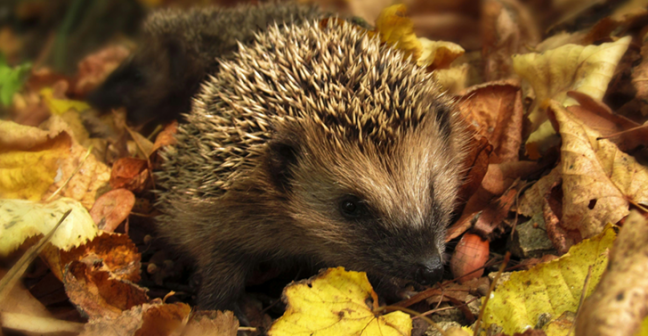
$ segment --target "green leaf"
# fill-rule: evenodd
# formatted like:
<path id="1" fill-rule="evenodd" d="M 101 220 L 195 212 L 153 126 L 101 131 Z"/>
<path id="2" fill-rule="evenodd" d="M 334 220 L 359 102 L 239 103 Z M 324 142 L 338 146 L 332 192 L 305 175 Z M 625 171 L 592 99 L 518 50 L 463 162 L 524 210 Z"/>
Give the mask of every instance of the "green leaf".
<path id="1" fill-rule="evenodd" d="M 8 65 L 4 56 L 0 54 L 0 104 L 3 106 L 9 106 L 12 102 L 13 95 L 21 88 L 31 68 L 31 63 L 26 63 L 12 68 Z"/>

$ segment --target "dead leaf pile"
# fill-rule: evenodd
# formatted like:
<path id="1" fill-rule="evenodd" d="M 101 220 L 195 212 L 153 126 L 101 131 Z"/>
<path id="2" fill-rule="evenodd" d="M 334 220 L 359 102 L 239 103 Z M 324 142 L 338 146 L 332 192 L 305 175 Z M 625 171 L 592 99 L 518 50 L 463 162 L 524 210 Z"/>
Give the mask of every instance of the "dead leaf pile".
<path id="1" fill-rule="evenodd" d="M 93 54 L 75 55 L 76 73 L 68 74 L 55 67 L 66 54 L 62 46 L 78 43 L 62 23 L 49 35 L 0 21 L 0 126 L 0 272 L 9 274 L 0 281 L 0 295 L 14 304 L 0 303 L 1 327 L 27 333 L 80 333 L 84 335 L 233 335 L 244 330 L 254 335 L 418 335 L 445 330 L 446 334 L 473 333 L 476 326 L 490 335 L 648 335 L 645 274 L 646 216 L 648 209 L 648 85 L 648 10 L 646 1 L 545 1 L 513 0 L 409 1 L 399 4 L 361 0 L 313 0 L 325 9 L 368 22 L 358 29 L 403 53 L 407 59 L 430 72 L 430 76 L 451 99 L 470 137 L 463 166 L 464 180 L 447 237 L 451 279 L 429 288 L 393 281 L 404 300 L 385 308 L 364 274 L 333 267 L 310 279 L 297 282 L 283 290 L 284 312 L 275 289 L 264 280 L 275 277 L 280 270 L 257 270 L 250 282 L 267 291 L 246 297 L 243 306 L 249 326 L 240 327 L 232 312 L 198 311 L 191 304 L 200 275 L 193 274 L 187 262 L 154 236 L 155 171 L 160 165 L 160 149 L 173 144 L 177 123 L 134 129 L 127 124 L 124 109 L 99 114 L 84 100 L 128 55 L 132 47 L 119 36 Z M 48 4 L 19 2 L 10 12 L 17 22 L 51 22 Z M 163 7 L 177 1 L 148 0 L 136 2 L 146 8 Z M 498 270 L 508 251 L 514 253 L 505 273 Z M 33 54 L 33 35 L 42 37 L 40 54 Z M 72 22 L 78 8 L 62 6 Z"/>

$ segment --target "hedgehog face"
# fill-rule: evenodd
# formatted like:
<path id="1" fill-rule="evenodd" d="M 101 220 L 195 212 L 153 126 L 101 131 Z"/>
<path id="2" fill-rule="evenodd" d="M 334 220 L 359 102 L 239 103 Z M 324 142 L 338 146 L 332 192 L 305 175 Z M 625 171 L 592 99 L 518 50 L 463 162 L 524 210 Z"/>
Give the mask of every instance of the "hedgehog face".
<path id="1" fill-rule="evenodd" d="M 332 140 L 319 130 L 317 124 L 308 125 L 293 134 L 307 134 L 307 139 L 293 140 L 293 144 L 283 148 L 283 157 L 294 155 L 278 182 L 283 185 L 290 201 L 291 216 L 295 225 L 312 238 L 311 244 L 329 266 L 343 266 L 360 271 L 416 280 L 421 283 L 433 283 L 440 279 L 442 272 L 442 258 L 446 226 L 453 208 L 456 191 L 459 182 L 456 158 L 452 156 L 450 139 L 440 131 L 438 122 L 430 116 L 415 129 L 405 129 L 406 134 L 387 146 L 370 142 L 360 144 L 357 140 L 347 139 Z"/>

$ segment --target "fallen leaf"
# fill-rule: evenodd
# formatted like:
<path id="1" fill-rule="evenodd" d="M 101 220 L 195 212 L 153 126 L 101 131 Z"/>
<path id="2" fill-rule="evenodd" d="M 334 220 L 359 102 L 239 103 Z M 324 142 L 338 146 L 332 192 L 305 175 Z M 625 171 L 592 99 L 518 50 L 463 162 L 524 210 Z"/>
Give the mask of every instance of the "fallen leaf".
<path id="1" fill-rule="evenodd" d="M 59 280 L 64 281 L 64 275 L 66 267 L 73 261 L 93 260 L 93 266 L 100 268 L 103 271 L 110 273 L 111 279 L 125 280 L 133 282 L 138 282 L 140 278 L 141 265 L 140 261 L 141 257 L 136 246 L 127 235 L 112 233 L 101 233 L 90 241 L 77 247 L 72 248 L 67 251 L 55 248 L 47 248 L 43 251 L 42 255 L 48 264 L 52 272 Z"/>
<path id="2" fill-rule="evenodd" d="M 326 270 L 314 279 L 299 282 L 285 288 L 284 297 L 288 307 L 282 317 L 275 321 L 268 333 L 268 335 L 363 335 L 410 335 L 412 324 L 411 319 L 407 314 L 397 311 L 378 317 L 374 312 L 378 307 L 378 298 L 368 281 L 365 273 L 361 272 L 346 271 L 341 267 Z"/>
<path id="3" fill-rule="evenodd" d="M 204 311 L 192 312 L 191 307 L 183 303 L 163 304 L 161 300 L 157 299 L 149 303 L 138 306 L 123 312 L 118 317 L 104 317 L 91 320 L 85 325 L 81 336 L 122 336 L 155 335 L 220 336 L 236 336 L 239 324 L 232 312 Z"/>
<path id="4" fill-rule="evenodd" d="M 385 43 L 392 45 L 404 52 L 406 56 L 412 56 L 413 60 L 418 60 L 422 54 L 422 44 L 417 38 L 414 32 L 414 25 L 412 21 L 407 15 L 407 6 L 403 4 L 397 4 L 385 8 L 381 11 L 375 23 L 375 29 L 379 32 L 380 40 Z"/>
<path id="5" fill-rule="evenodd" d="M 447 69 L 438 69 L 432 73 L 433 77 L 442 90 L 447 92 L 450 95 L 454 95 L 458 94 L 466 88 L 468 81 L 468 76 L 470 68 L 470 65 L 466 63 L 460 65 L 451 67 Z"/>
<path id="6" fill-rule="evenodd" d="M 113 189 L 124 188 L 134 191 L 142 190 L 149 176 L 148 171 L 148 164 L 146 160 L 126 157 L 118 160 L 113 166 L 110 179 L 110 184 Z"/>
<path id="7" fill-rule="evenodd" d="M 493 146 L 493 154 L 490 158 L 490 163 L 499 163 L 518 160 L 520 147 L 522 140 L 522 125 L 523 109 L 520 90 L 519 86 L 503 82 L 496 82 L 476 86 L 469 89 L 459 99 L 458 107 L 465 121 L 476 129 L 479 134 L 487 138 Z"/>
<path id="8" fill-rule="evenodd" d="M 86 260 L 78 261 L 75 260 L 67 264 L 63 277 L 63 282 L 70 301 L 82 312 L 92 320 L 104 317 L 117 318 L 122 312 L 143 304 L 148 302 L 148 298 L 146 294 L 146 290 L 129 281 L 116 279 L 112 277 L 110 272 L 103 270 L 99 262 L 96 266 L 93 257 Z"/>
<path id="9" fill-rule="evenodd" d="M 640 328 L 641 323 L 648 314 L 647 300 L 648 296 L 648 280 L 645 276 L 648 271 L 648 222 L 638 211 L 632 211 L 624 223 L 610 252 L 609 259 L 609 266 L 591 296 L 587 298 L 580 310 L 576 323 L 576 333 L 583 335 L 635 335 Z"/>
<path id="10" fill-rule="evenodd" d="M 452 62 L 463 55 L 465 51 L 462 47 L 452 42 L 440 41 L 432 41 L 425 38 L 418 38 L 421 46 L 421 53 L 417 61 L 417 65 L 426 68 L 430 71 L 448 68 Z"/>
<path id="11" fill-rule="evenodd" d="M 40 91 L 40 93 L 46 105 L 50 110 L 53 115 L 60 115 L 70 110 L 74 110 L 78 112 L 82 112 L 91 108 L 87 103 L 82 101 L 78 101 L 69 99 L 64 99 L 56 98 L 54 92 L 52 88 L 45 88 Z"/>
<path id="12" fill-rule="evenodd" d="M 528 217 L 533 217 L 534 215 L 542 213 L 543 209 L 543 202 L 545 195 L 550 188 L 561 180 L 561 176 L 560 167 L 556 167 L 550 171 L 550 173 L 544 176 L 536 182 L 528 189 L 524 193 L 520 199 L 519 205 L 517 209 L 518 213 Z"/>
<path id="13" fill-rule="evenodd" d="M 99 197 L 90 211 L 90 214 L 100 230 L 108 232 L 113 232 L 129 215 L 135 203 L 135 196 L 131 191 L 124 189 L 114 189 Z"/>
<path id="14" fill-rule="evenodd" d="M 479 187 L 475 192 L 471 194 L 462 212 L 461 216 L 448 230 L 446 234 L 446 242 L 458 237 L 472 226 L 472 221 L 478 213 L 491 203 L 493 199 L 501 195 L 518 179 L 525 179 L 529 176 L 537 173 L 543 168 L 535 162 L 525 161 L 519 161 L 500 164 L 493 164 L 489 165 L 486 174 L 483 178 Z"/>
<path id="15" fill-rule="evenodd" d="M 19 125 L 8 121 L 0 121 L 0 198 L 18 198 L 36 201 L 41 199 L 54 182 L 56 177 L 61 178 L 59 168 L 62 162 L 70 156 L 70 149 L 72 145 L 72 138 L 65 132 L 52 137 L 45 131 L 32 127 Z"/>
<path id="16" fill-rule="evenodd" d="M 636 204 L 648 204 L 648 168 L 641 165 L 632 157 L 622 152 L 614 144 L 604 139 L 598 140 L 600 133 L 593 131 L 556 102 L 552 102 L 550 110 L 555 115 L 562 141 L 560 166 L 563 184 L 563 214 L 561 220 L 561 226 L 568 230 L 578 230 L 584 238 L 588 238 L 600 232 L 606 223 L 616 223 L 628 214 L 629 202 Z"/>
<path id="17" fill-rule="evenodd" d="M 4 56 L 0 55 L 0 105 L 7 106 L 11 105 L 13 97 L 13 95 L 21 89 L 28 74 L 31 68 L 31 64 L 27 63 L 13 68 L 9 67 L 6 62 Z"/>
<path id="18" fill-rule="evenodd" d="M 527 140 L 527 144 L 532 143 L 537 147 L 527 149 L 533 159 L 548 147 L 543 143 L 550 140 L 555 132 L 549 123 L 543 107 L 547 106 L 550 98 L 566 106 L 577 104 L 575 100 L 567 96 L 567 92 L 571 90 L 584 93 L 598 100 L 602 99 L 610 79 L 614 73 L 617 64 L 627 49 L 632 37 L 628 36 L 611 43 L 606 43 L 596 46 L 566 45 L 540 54 L 534 53 L 514 56 L 513 65 L 517 74 L 530 83 L 535 94 L 535 100 L 528 117 L 531 123 L 530 130 L 534 131 Z"/>
<path id="19" fill-rule="evenodd" d="M 615 234 L 613 228 L 609 226 L 601 234 L 572 247 L 566 255 L 554 261 L 540 264 L 528 271 L 514 272 L 510 275 L 510 279 L 501 285 L 492 293 L 488 304 L 484 309 L 483 320 L 485 329 L 493 323 L 503 328 L 503 332 L 507 334 L 520 333 L 529 327 L 535 325 L 540 314 L 549 314 L 556 317 L 567 311 L 576 312 L 585 280 L 590 266 L 592 267 L 588 288 L 584 295 L 589 296 L 598 282 L 607 264 L 607 249 L 611 247 Z"/>
<path id="20" fill-rule="evenodd" d="M 24 200 L 6 199 L 0 199 L 0 222 L 5 224 L 0 227 L 0 255 L 5 256 L 10 252 L 14 250 L 28 238 L 40 234 L 45 235 L 56 225 L 63 214 L 71 208 L 71 213 L 65 220 L 51 238 L 49 242 L 53 245 L 63 250 L 68 250 L 73 247 L 77 246 L 94 237 L 97 233 L 97 229 L 86 209 L 77 201 L 66 198 L 61 198 L 50 203 L 42 204 Z"/>

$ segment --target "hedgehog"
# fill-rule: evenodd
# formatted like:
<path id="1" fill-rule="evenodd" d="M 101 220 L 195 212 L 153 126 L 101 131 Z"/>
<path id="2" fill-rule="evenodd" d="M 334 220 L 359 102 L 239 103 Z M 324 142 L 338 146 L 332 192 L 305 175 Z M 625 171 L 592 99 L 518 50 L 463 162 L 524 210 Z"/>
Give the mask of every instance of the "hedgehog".
<path id="1" fill-rule="evenodd" d="M 283 25 L 319 18 L 323 15 L 317 6 L 292 3 L 281 3 L 271 2 L 257 5 L 245 5 L 225 9 L 216 7 L 194 8 L 187 10 L 167 9 L 154 12 L 145 20 L 142 30 L 142 43 L 132 56 L 123 62 L 88 98 L 91 105 L 99 110 L 104 111 L 119 107 L 126 107 L 128 121 L 135 126 L 143 126 L 154 120 L 163 123 L 179 118 L 181 113 L 189 112 L 191 108 L 191 100 L 208 74 L 215 74 L 218 70 L 218 59 L 228 59 L 238 48 L 238 43 L 247 44 L 254 42 L 255 33 L 264 31 L 271 24 Z"/>
<path id="2" fill-rule="evenodd" d="M 246 281 L 260 263 L 281 268 L 295 263 L 319 267 L 343 266 L 350 270 L 367 272 L 371 277 L 386 283 L 396 278 L 431 285 L 442 278 L 445 230 L 452 213 L 461 177 L 465 132 L 456 109 L 425 69 L 418 67 L 400 51 L 386 45 L 352 24 L 333 20 L 279 27 L 275 26 L 256 37 L 256 42 L 248 47 L 241 45 L 233 58 L 222 62 L 219 71 L 202 85 L 184 124 L 178 127 L 175 145 L 167 147 L 161 154 L 164 162 L 157 176 L 160 189 L 156 203 L 162 214 L 157 219 L 158 234 L 195 260 L 202 282 L 197 297 L 199 307 L 206 309 L 235 309 L 244 292 Z"/>

